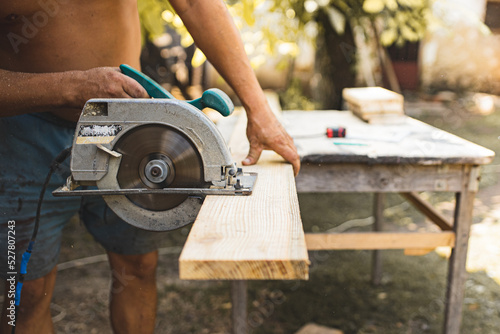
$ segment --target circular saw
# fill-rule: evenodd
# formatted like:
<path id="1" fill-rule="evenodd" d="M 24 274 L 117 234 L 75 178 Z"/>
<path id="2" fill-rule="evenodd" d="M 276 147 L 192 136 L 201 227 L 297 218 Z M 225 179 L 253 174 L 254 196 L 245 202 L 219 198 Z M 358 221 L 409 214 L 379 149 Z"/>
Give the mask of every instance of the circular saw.
<path id="1" fill-rule="evenodd" d="M 201 188 L 206 186 L 203 177 L 203 166 L 200 155 L 187 136 L 169 126 L 155 124 L 137 127 L 126 134 L 116 143 L 114 150 L 122 154 L 122 160 L 117 175 L 118 185 L 123 189 L 135 189 L 146 188 L 159 189 L 168 187 L 179 188 Z M 131 195 L 127 196 L 133 203 L 148 210 L 161 211 L 172 209 L 185 201 L 188 196 L 184 194 L 160 195 L 149 194 L 147 195 Z"/>
<path id="2" fill-rule="evenodd" d="M 244 173 L 241 168 L 236 168 L 224 139 L 215 125 L 199 108 L 209 105 L 227 115 L 232 111 L 233 107 L 227 95 L 218 90 L 211 89 L 200 101 L 183 101 L 172 99 L 94 99 L 87 101 L 78 122 L 72 148 L 71 173 L 66 184 L 53 192 L 54 196 L 102 196 L 110 208 L 127 223 L 146 230 L 163 231 L 175 229 L 194 222 L 204 199 L 207 195 L 250 195 L 257 177 L 257 173 Z"/>

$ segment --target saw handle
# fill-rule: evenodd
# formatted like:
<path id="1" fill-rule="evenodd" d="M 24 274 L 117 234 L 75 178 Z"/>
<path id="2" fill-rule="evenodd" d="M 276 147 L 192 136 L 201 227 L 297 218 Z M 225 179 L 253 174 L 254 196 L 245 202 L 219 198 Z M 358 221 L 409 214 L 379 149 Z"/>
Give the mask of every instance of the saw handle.
<path id="1" fill-rule="evenodd" d="M 123 64 L 119 67 L 122 73 L 137 81 L 147 92 L 151 97 L 156 98 L 162 98 L 175 99 L 173 95 L 152 79 L 143 73 L 134 69 L 130 65 Z"/>
<path id="2" fill-rule="evenodd" d="M 205 91 L 200 98 L 186 102 L 201 110 L 207 107 L 217 110 L 221 115 L 226 116 L 231 115 L 234 109 L 234 106 L 230 98 L 222 91 L 216 88 L 212 88 Z M 125 64 L 121 64 L 120 67 L 121 72 L 135 80 L 144 87 L 149 95 L 154 98 L 159 98 L 176 99 L 173 95 L 152 79 L 143 73 Z"/>

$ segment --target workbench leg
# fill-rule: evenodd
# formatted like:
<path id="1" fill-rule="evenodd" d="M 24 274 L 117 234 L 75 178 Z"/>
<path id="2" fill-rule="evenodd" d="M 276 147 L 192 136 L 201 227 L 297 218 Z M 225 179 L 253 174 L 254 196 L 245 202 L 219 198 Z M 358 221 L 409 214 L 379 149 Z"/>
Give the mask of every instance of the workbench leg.
<path id="1" fill-rule="evenodd" d="M 231 289 L 232 311 L 232 318 L 233 334 L 248 334 L 247 321 L 247 280 L 236 280 L 231 282 Z"/>
<path id="2" fill-rule="evenodd" d="M 374 193 L 373 211 L 374 221 L 373 230 L 377 232 L 382 230 L 383 222 L 383 214 L 385 203 L 385 193 Z M 382 254 L 380 250 L 373 250 L 372 253 L 372 284 L 376 286 L 381 283 L 382 273 Z"/>
<path id="3" fill-rule="evenodd" d="M 447 285 L 445 318 L 444 329 L 444 334 L 459 334 L 462 311 L 462 305 L 464 297 L 466 276 L 466 262 L 470 229 L 472 218 L 473 204 L 475 196 L 475 192 L 469 191 L 468 186 L 465 186 L 462 192 L 456 194 L 456 203 L 454 223 L 454 231 L 456 235 L 455 247 L 453 248 L 449 262 Z"/>

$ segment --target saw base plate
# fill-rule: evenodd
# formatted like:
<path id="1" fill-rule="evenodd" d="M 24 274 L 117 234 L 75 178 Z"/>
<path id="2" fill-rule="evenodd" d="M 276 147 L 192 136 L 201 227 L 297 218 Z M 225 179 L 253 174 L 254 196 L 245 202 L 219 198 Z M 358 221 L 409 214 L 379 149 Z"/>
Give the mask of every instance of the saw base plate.
<path id="1" fill-rule="evenodd" d="M 223 195 L 251 195 L 257 178 L 257 173 L 244 173 L 236 178 L 240 180 L 240 188 L 236 188 L 235 186 L 225 187 L 195 188 L 164 188 L 160 189 L 144 188 L 120 189 L 92 189 L 90 190 L 78 189 L 71 190 L 66 186 L 59 187 L 51 193 L 56 197 L 67 196 L 92 196 L 115 195 L 148 195 L 150 194 L 157 195 L 176 194 L 192 196 Z"/>

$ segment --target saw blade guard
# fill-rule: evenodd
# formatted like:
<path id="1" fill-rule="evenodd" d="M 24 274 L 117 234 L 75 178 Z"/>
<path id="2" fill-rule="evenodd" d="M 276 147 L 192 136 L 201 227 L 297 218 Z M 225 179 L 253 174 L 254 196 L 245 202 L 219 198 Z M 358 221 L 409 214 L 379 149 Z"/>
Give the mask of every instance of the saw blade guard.
<path id="1" fill-rule="evenodd" d="M 100 189 L 127 189 L 131 187 L 144 187 L 153 188 L 168 187 L 171 183 L 175 187 L 207 187 L 211 185 L 225 186 L 228 170 L 235 168 L 231 155 L 223 138 L 216 126 L 207 116 L 194 107 L 184 102 L 176 100 L 134 99 L 94 99 L 87 102 L 78 123 L 74 140 L 71 164 L 72 176 L 74 180 L 83 184 L 95 184 Z M 147 230 L 164 231 L 178 228 L 193 222 L 201 206 L 201 198 L 184 195 L 153 195 L 122 195 L 102 196 L 113 211 L 128 223 Z M 165 142 L 176 143 L 171 149 Z M 147 142 L 141 143 L 142 138 L 149 138 Z M 172 175 L 176 175 L 178 182 L 174 181 Z"/>
<path id="2" fill-rule="evenodd" d="M 217 183 L 223 181 L 224 177 L 221 172 L 221 167 L 229 167 L 233 165 L 233 161 L 224 139 L 215 125 L 207 116 L 194 107 L 184 102 L 178 100 L 154 99 L 92 99 L 87 102 L 80 117 L 77 127 L 73 144 L 73 152 L 71 162 L 71 168 L 73 176 L 76 181 L 97 181 L 102 178 L 107 171 L 106 166 L 109 155 L 97 148 L 97 143 L 112 151 L 116 142 L 129 131 L 138 126 L 150 124 L 161 124 L 172 127 L 185 135 L 192 142 L 199 153 L 203 164 L 205 182 Z"/>

